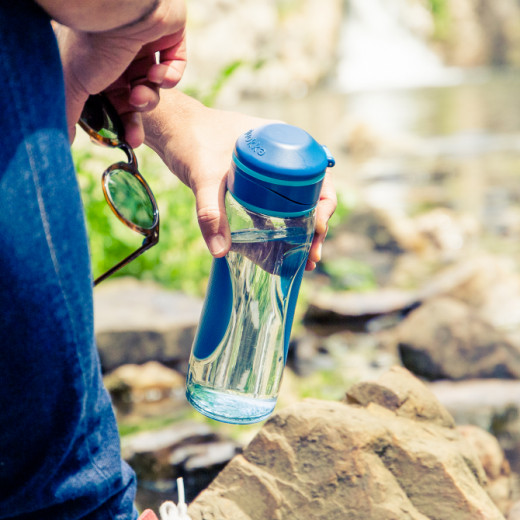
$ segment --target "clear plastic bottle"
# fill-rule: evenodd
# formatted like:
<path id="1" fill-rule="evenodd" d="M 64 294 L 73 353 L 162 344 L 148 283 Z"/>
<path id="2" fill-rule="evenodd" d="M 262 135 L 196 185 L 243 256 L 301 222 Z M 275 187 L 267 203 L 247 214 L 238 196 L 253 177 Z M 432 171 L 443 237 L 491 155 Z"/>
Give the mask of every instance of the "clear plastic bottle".
<path id="1" fill-rule="evenodd" d="M 333 166 L 333 160 L 324 147 L 320 146 L 304 131 L 288 125 L 276 124 L 248 132 L 237 141 L 226 196 L 226 209 L 231 230 L 232 246 L 226 257 L 214 260 L 204 307 L 191 354 L 187 379 L 187 398 L 194 408 L 208 417 L 225 422 L 243 424 L 260 421 L 268 417 L 274 409 L 285 364 L 296 302 L 314 231 L 314 212 L 326 166 Z"/>

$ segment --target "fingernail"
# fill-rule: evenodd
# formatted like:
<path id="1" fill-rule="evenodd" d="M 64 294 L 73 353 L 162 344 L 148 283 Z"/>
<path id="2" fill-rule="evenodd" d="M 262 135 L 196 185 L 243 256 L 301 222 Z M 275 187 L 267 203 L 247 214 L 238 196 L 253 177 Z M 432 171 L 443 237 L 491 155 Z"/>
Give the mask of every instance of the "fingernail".
<path id="1" fill-rule="evenodd" d="M 167 68 L 168 67 L 162 66 L 158 66 L 154 67 L 149 71 L 147 79 L 152 83 L 158 84 L 160 85 L 164 80 L 166 74 Z"/>
<path id="2" fill-rule="evenodd" d="M 220 254 L 225 251 L 226 243 L 225 239 L 222 235 L 218 234 L 209 239 L 208 243 L 208 247 L 212 255 L 216 256 Z"/>
<path id="3" fill-rule="evenodd" d="M 148 102 L 146 102 L 143 104 L 138 104 L 130 102 L 131 105 L 136 108 L 141 109 L 145 108 L 148 104 Z"/>

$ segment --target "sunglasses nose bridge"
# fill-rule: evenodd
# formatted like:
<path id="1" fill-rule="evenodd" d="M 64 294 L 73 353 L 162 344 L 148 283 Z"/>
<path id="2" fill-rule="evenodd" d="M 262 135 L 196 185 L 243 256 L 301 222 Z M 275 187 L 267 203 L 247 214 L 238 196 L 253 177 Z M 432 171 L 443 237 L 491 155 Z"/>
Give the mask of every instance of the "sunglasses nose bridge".
<path id="1" fill-rule="evenodd" d="M 137 159 L 135 155 L 134 151 L 126 142 L 122 141 L 118 142 L 118 147 L 122 150 L 123 150 L 127 157 L 128 163 L 134 167 L 137 168 Z"/>

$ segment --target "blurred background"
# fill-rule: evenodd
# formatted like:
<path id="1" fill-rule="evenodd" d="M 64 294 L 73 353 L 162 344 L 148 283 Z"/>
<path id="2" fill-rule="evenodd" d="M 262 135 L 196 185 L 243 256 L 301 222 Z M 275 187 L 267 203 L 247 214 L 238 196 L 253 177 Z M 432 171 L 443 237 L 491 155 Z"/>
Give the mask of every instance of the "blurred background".
<path id="1" fill-rule="evenodd" d="M 498 437 L 514 471 L 520 470 L 520 386 L 520 283 L 518 275 L 520 223 L 520 3 L 511 0 L 188 0 L 188 69 L 179 87 L 208 105 L 284 121 L 302 127 L 330 149 L 337 162 L 332 172 L 340 201 L 318 269 L 304 278 L 279 407 L 308 396 L 339 400 L 352 383 L 375 376 L 394 364 L 404 365 L 427 382 L 457 420 L 478 424 Z M 191 499 L 255 433 L 257 427 L 226 427 L 192 413 L 183 400 L 183 378 L 211 262 L 196 224 L 192 193 L 172 176 L 149 150 L 138 149 L 140 167 L 156 195 L 161 213 L 161 243 L 119 273 L 121 278 L 96 289 L 99 352 L 120 420 L 125 457 L 136 467 L 141 480 L 140 503 L 150 505 L 162 494 L 174 493 L 174 477 L 183 475 Z M 113 156 L 120 160 L 118 152 L 97 149 L 81 135 L 73 148 L 86 208 L 95 275 L 108 268 L 140 243 L 112 216 L 103 199 L 98 178 Z M 150 433 L 158 429 L 163 436 L 158 439 Z"/>

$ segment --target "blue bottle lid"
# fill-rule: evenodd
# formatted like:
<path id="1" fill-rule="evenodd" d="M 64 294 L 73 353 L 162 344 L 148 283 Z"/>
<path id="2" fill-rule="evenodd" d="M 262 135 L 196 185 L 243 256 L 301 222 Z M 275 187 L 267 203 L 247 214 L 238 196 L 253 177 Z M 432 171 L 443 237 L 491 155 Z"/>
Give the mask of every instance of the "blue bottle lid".
<path id="1" fill-rule="evenodd" d="M 288 124 L 276 123 L 266 125 L 250 130 L 238 138 L 235 147 L 231 169 L 228 179 L 228 189 L 235 198 L 248 209 L 273 216 L 289 217 L 302 215 L 312 210 L 317 204 L 326 168 L 334 166 L 335 162 L 328 149 L 317 142 L 306 131 Z"/>

